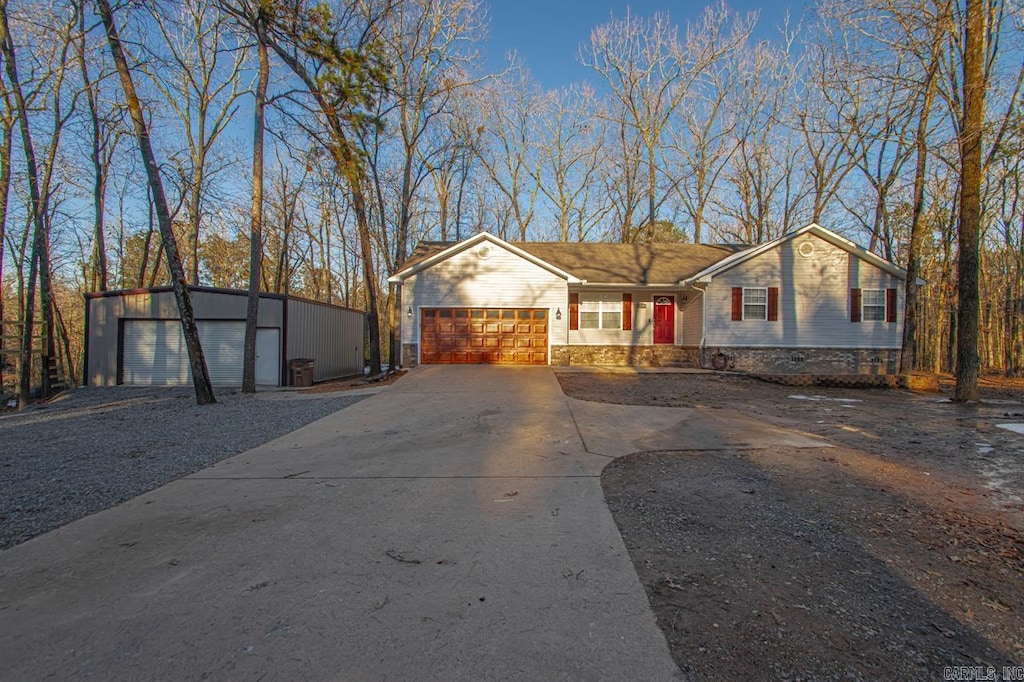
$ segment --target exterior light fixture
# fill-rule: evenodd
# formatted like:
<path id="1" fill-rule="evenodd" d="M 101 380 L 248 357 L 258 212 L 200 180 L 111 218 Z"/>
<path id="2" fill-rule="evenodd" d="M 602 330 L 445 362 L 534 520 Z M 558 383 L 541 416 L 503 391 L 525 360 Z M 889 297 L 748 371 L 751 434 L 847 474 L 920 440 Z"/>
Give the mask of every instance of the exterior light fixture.
<path id="1" fill-rule="evenodd" d="M 557 310 L 556 308 L 556 320 L 561 320 L 562 318 L 562 313 L 559 307 Z"/>
<path id="2" fill-rule="evenodd" d="M 411 319 L 413 315 L 413 313 L 411 307 L 412 306 L 409 306 L 406 311 L 407 317 Z"/>

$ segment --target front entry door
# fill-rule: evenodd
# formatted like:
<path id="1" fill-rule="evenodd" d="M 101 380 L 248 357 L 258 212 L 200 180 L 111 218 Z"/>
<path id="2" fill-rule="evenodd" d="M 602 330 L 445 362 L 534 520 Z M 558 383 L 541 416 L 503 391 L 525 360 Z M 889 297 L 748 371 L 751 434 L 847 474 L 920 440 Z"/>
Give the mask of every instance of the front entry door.
<path id="1" fill-rule="evenodd" d="M 674 343 L 675 330 L 675 301 L 673 296 L 657 296 L 654 302 L 654 319 L 653 342 L 656 344 L 670 344 Z"/>

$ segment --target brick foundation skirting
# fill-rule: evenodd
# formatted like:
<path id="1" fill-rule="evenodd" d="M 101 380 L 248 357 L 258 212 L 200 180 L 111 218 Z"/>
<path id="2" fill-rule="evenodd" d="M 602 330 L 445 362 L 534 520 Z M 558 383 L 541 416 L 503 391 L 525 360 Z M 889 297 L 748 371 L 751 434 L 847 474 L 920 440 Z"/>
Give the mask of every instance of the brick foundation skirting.
<path id="1" fill-rule="evenodd" d="M 739 371 L 762 374 L 787 375 L 817 374 L 822 375 L 867 375 L 888 376 L 898 374 L 899 350 L 895 349 L 773 348 L 724 347 L 722 348 L 705 348 L 702 366 L 709 368 Z"/>

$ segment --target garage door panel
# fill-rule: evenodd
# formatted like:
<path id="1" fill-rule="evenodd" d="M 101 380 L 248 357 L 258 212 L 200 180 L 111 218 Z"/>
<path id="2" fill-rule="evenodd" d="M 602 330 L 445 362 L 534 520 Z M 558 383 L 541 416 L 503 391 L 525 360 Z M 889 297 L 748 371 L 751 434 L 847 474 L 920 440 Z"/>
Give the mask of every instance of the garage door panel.
<path id="1" fill-rule="evenodd" d="M 421 310 L 421 361 L 426 364 L 462 363 L 547 364 L 548 334 L 547 309 L 519 308 L 490 309 L 486 308 L 436 308 Z"/>
<path id="2" fill-rule="evenodd" d="M 192 374 L 180 320 L 124 320 L 122 382 L 129 385 L 184 385 L 192 383 Z M 218 321 L 198 320 L 197 325 L 203 351 L 212 384 L 219 386 L 241 386 L 244 358 L 244 335 L 245 323 L 241 321 Z M 257 383 L 264 385 L 277 385 L 279 381 L 280 331 L 274 328 L 257 329 Z"/>
<path id="3" fill-rule="evenodd" d="M 242 382 L 242 368 L 244 360 L 244 339 L 245 323 L 234 321 L 201 321 L 197 324 L 211 382 L 215 385 L 233 385 L 240 386 Z"/>
<path id="4" fill-rule="evenodd" d="M 178 320 L 125 320 L 123 331 L 122 382 L 131 385 L 175 385 L 188 383 L 191 379 L 181 324 Z"/>

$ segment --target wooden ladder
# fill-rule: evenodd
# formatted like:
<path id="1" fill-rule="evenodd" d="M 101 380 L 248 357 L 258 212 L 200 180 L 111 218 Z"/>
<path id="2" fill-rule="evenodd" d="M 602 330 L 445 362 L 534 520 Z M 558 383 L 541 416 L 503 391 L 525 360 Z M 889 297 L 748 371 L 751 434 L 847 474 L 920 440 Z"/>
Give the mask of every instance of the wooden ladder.
<path id="1" fill-rule="evenodd" d="M 17 357 L 21 355 L 23 339 L 21 334 L 24 324 L 23 320 L 2 320 L 4 334 L 0 336 L 0 362 L 7 356 Z M 46 370 L 51 396 L 68 388 L 66 378 L 57 356 L 50 357 Z M 35 347 L 38 342 L 40 349 L 45 343 L 45 335 L 39 334 L 32 337 L 32 346 L 33 362 L 37 362 L 41 357 L 41 351 Z M 15 334 L 9 333 L 12 328 L 19 332 Z"/>

